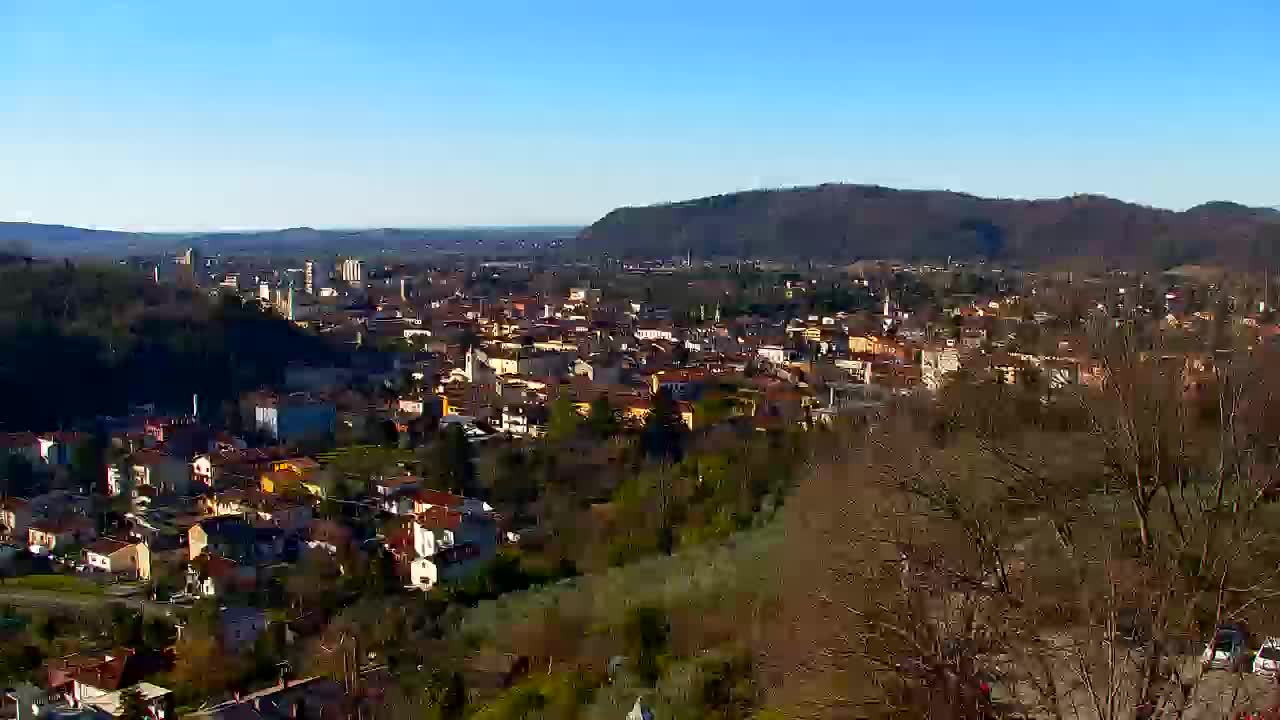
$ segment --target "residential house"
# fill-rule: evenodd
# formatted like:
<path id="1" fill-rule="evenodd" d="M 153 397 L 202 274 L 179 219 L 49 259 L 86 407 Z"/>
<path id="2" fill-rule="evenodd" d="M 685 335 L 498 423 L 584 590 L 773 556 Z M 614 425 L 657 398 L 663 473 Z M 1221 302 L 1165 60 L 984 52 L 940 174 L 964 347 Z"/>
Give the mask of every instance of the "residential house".
<path id="1" fill-rule="evenodd" d="M 92 568 L 114 574 L 137 574 L 139 570 L 139 554 L 138 549 L 141 544 L 103 537 L 96 540 L 86 546 L 84 551 L 86 564 Z"/>
<path id="2" fill-rule="evenodd" d="M 253 507 L 259 522 L 268 524 L 289 533 L 296 533 L 305 530 L 313 520 L 313 509 L 309 503 L 288 501 L 274 497 L 267 497 Z"/>
<path id="3" fill-rule="evenodd" d="M 576 288 L 571 288 L 568 295 L 568 302 L 576 304 L 595 304 L 599 303 L 602 297 L 602 290 L 597 288 L 581 287 Z"/>
<path id="4" fill-rule="evenodd" d="M 309 525 L 314 515 L 310 503 L 296 501 L 252 490 L 229 490 L 203 499 L 204 506 L 214 515 L 238 515 L 256 519 L 257 523 L 276 527 L 290 533 L 301 531 Z"/>
<path id="5" fill-rule="evenodd" d="M 28 535 L 27 531 L 32 520 L 32 511 L 29 501 L 21 498 L 7 497 L 0 500 L 0 526 L 0 534 L 10 539 L 18 538 L 25 540 Z"/>
<path id="6" fill-rule="evenodd" d="M 242 563 L 219 555 L 206 553 L 193 560 L 188 566 L 187 585 L 192 592 L 204 597 L 220 597 L 235 592 L 251 592 L 257 587 L 258 569 L 254 565 Z"/>
<path id="7" fill-rule="evenodd" d="M 276 562 L 282 557 L 284 550 L 284 531 L 279 528 L 255 526 L 239 516 L 220 516 L 201 521 L 192 526 L 188 533 L 189 558 L 193 559 L 206 552 L 239 562 L 254 565 Z"/>
<path id="8" fill-rule="evenodd" d="M 936 391 L 943 385 L 947 376 L 957 372 L 960 367 L 960 360 L 958 351 L 954 348 L 922 350 L 921 355 L 921 373 L 922 381 L 926 388 Z"/>
<path id="9" fill-rule="evenodd" d="M 586 377 L 595 385 L 615 385 L 622 382 L 623 368 L 620 358 L 608 356 L 597 356 L 587 359 L 580 358 L 575 361 L 573 371 L 575 375 Z"/>
<path id="10" fill-rule="evenodd" d="M 92 501 L 88 496 L 63 490 L 52 490 L 29 498 L 29 505 L 33 517 L 40 518 L 48 518 L 56 515 L 71 514 L 89 515 L 92 511 Z"/>
<path id="11" fill-rule="evenodd" d="M 336 429 L 336 408 L 332 402 L 303 392 L 284 396 L 258 394 L 254 400 L 254 425 L 257 430 L 276 441 L 290 443 L 321 437 L 332 437 Z"/>
<path id="12" fill-rule="evenodd" d="M 123 468 L 119 465 L 112 464 L 107 467 L 107 484 L 109 496 L 117 497 L 123 494 L 130 483 L 128 482 L 132 474 L 131 470 L 127 467 Z"/>
<path id="13" fill-rule="evenodd" d="M 471 498 L 443 491 L 430 489 L 425 489 L 417 492 L 415 496 L 414 513 L 418 514 L 428 512 L 435 508 L 443 508 L 470 515 L 481 515 L 493 512 L 494 507 L 482 500 L 475 498 Z"/>
<path id="14" fill-rule="evenodd" d="M 907 360 L 907 354 L 902 345 L 890 339 L 871 335 L 851 335 L 848 339 L 848 351 L 852 354 L 862 354 L 893 357 L 902 360 Z"/>
<path id="15" fill-rule="evenodd" d="M 681 369 L 679 370 L 662 370 L 653 373 L 649 376 L 651 391 L 655 395 L 662 390 L 668 391 L 675 400 L 685 400 L 694 398 L 699 394 L 706 379 L 706 372 L 699 369 Z"/>
<path id="16" fill-rule="evenodd" d="M 292 457 L 272 462 L 267 470 L 260 475 L 260 487 L 263 492 L 273 494 L 284 494 L 291 491 L 304 490 L 313 494 L 322 495 L 322 490 L 311 480 L 321 465 L 311 457 Z"/>
<path id="17" fill-rule="evenodd" d="M 426 415 L 438 418 L 447 413 L 447 399 L 439 395 L 424 394 L 399 399 L 397 405 L 399 412 L 415 417 Z"/>
<path id="18" fill-rule="evenodd" d="M 324 551 L 335 556 L 344 548 L 350 546 L 353 538 L 352 530 L 343 524 L 330 520 L 321 519 L 314 522 L 309 526 L 306 544 L 311 549 Z"/>
<path id="19" fill-rule="evenodd" d="M 537 404 L 511 404 L 503 406 L 499 427 L 499 431 L 518 437 L 526 437 L 535 438 L 545 436 L 547 429 L 547 424 L 549 420 L 549 412 L 545 406 Z"/>
<path id="20" fill-rule="evenodd" d="M 779 345 L 762 345 L 757 348 L 757 356 L 766 361 L 775 365 L 783 365 L 788 359 L 791 353 L 783 347 Z"/>
<path id="21" fill-rule="evenodd" d="M 88 441 L 89 436 L 83 433 L 75 432 L 54 432 L 40 435 L 36 438 L 39 457 L 48 465 L 58 467 L 65 467 L 70 465 L 74 450 L 82 443 Z"/>
<path id="22" fill-rule="evenodd" d="M 133 455 L 130 462 L 134 493 L 144 487 L 152 488 L 157 494 L 164 495 L 174 494 L 179 495 L 188 495 L 191 489 L 192 466 L 185 460 L 157 449 L 139 451 Z"/>
<path id="23" fill-rule="evenodd" d="M 15 433 L 0 433 L 0 454 L 10 454 L 22 456 L 33 464 L 40 462 L 39 444 L 36 436 L 28 432 L 19 432 Z"/>
<path id="24" fill-rule="evenodd" d="M 272 463 L 288 458 L 290 454 L 289 448 L 282 446 L 266 448 L 256 448 L 229 450 L 197 455 L 192 462 L 192 479 L 214 489 L 221 489 L 229 487 L 247 487 L 257 482 L 261 473 L 267 470 Z"/>
<path id="25" fill-rule="evenodd" d="M 668 324 L 658 324 L 642 323 L 634 330 L 634 336 L 639 340 L 673 342 L 677 336 L 677 332 L 674 327 Z"/>
<path id="26" fill-rule="evenodd" d="M 378 506 L 381 511 L 397 516 L 405 516 L 413 514 L 413 499 L 411 490 L 404 490 L 388 496 L 380 496 L 378 500 Z"/>
<path id="27" fill-rule="evenodd" d="M 513 350 L 489 349 L 483 350 L 477 349 L 472 354 L 491 369 L 496 376 L 512 375 L 524 377 L 556 377 L 563 375 L 572 359 L 567 353 L 555 351 L 542 351 L 524 348 Z"/>
<path id="28" fill-rule="evenodd" d="M 142 580 L 149 580 L 160 574 L 178 574 L 179 569 L 188 562 L 187 549 L 181 546 L 156 543 L 138 542 L 136 546 L 138 565 L 138 577 Z"/>
<path id="29" fill-rule="evenodd" d="M 28 543 L 34 548 L 41 548 L 45 552 L 51 552 L 91 541 L 97 537 L 96 529 L 94 523 L 86 517 L 77 515 L 65 515 L 55 519 L 33 521 L 28 530 Z"/>
<path id="30" fill-rule="evenodd" d="M 76 654 L 53 659 L 46 665 L 47 683 L 50 692 L 58 695 L 73 708 L 84 709 L 109 717 L 122 717 L 121 696 L 123 690 L 134 689 L 141 695 L 153 720 L 169 720 L 176 718 L 170 690 L 141 680 L 146 676 L 163 669 L 163 658 L 148 654 L 140 654 L 129 648 L 116 648 L 104 654 Z"/>
<path id="31" fill-rule="evenodd" d="M 410 565 L 410 583 L 419 589 L 428 590 L 440 581 L 464 577 L 496 554 L 499 533 L 495 517 L 489 513 L 466 512 L 432 504 L 426 511 L 415 515 L 411 523 L 415 558 Z"/>
<path id="32" fill-rule="evenodd" d="M 372 489 L 374 493 L 383 497 L 389 497 L 408 490 L 414 490 L 422 486 L 422 478 L 411 475 L 398 475 L 400 476 L 379 477 L 372 482 Z"/>
<path id="33" fill-rule="evenodd" d="M 96 696 L 88 697 L 80 703 L 85 708 L 95 711 L 95 714 L 116 718 L 123 718 L 125 713 L 124 696 L 127 691 L 135 691 L 139 695 L 146 710 L 147 717 L 153 720 L 169 720 L 177 717 L 174 707 L 173 692 L 167 688 L 148 682 L 140 682 L 130 687 Z"/>

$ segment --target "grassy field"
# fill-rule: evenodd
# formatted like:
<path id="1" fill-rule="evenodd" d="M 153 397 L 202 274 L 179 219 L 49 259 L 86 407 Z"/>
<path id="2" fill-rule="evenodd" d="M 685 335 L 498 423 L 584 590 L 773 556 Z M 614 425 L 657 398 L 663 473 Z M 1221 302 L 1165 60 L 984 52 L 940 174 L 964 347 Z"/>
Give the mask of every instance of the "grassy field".
<path id="1" fill-rule="evenodd" d="M 458 630 L 472 647 L 482 647 L 499 640 L 527 621 L 554 608 L 583 615 L 590 635 L 606 634 L 621 624 L 629 607 L 655 606 L 695 624 L 702 608 L 711 616 L 719 605 L 730 605 L 743 593 L 767 597 L 774 588 L 770 573 L 773 555 L 784 536 L 780 522 L 731 536 L 726 542 L 694 546 L 671 556 L 654 556 L 598 574 L 584 576 L 543 587 L 504 595 L 465 611 Z M 572 673 L 539 674 L 482 704 L 476 719 L 523 717 L 516 709 L 531 703 L 550 707 L 579 705 L 580 720 L 607 720 L 624 717 L 639 696 L 644 696 L 658 717 L 675 718 L 697 717 L 700 665 L 723 656 L 713 648 L 673 648 L 657 688 L 637 686 L 626 674 L 599 686 L 583 687 Z M 676 625 L 672 637 L 679 638 L 686 633 Z"/>
<path id="2" fill-rule="evenodd" d="M 46 591 L 101 596 L 104 592 L 99 584 L 75 576 L 52 574 L 42 574 L 40 575 L 31 575 L 5 579 L 1 588 Z"/>
<path id="3" fill-rule="evenodd" d="M 466 611 L 457 630 L 472 643 L 479 645 L 499 637 L 509 629 L 552 608 L 573 608 L 589 617 L 592 625 L 597 628 L 618 624 L 628 608 L 646 605 L 668 608 L 694 607 L 700 604 L 713 604 L 742 592 L 757 592 L 768 589 L 767 577 L 771 553 L 783 536 L 781 525 L 776 523 L 765 527 L 736 534 L 723 543 L 710 543 L 686 549 L 671 556 L 654 556 L 598 574 L 582 576 L 526 591 L 508 593 L 495 600 L 485 601 Z"/>

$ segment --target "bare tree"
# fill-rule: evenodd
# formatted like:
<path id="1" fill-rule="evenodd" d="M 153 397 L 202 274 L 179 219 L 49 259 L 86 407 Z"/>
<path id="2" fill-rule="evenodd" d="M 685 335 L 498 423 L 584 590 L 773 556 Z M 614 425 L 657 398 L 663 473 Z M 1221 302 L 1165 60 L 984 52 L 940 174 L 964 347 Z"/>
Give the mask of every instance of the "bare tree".
<path id="1" fill-rule="evenodd" d="M 1200 358 L 1141 351 L 1133 337 L 1121 335 L 1101 347 L 1105 370 L 1100 388 L 1081 389 L 1076 399 L 1088 410 L 1081 426 L 1050 432 L 1039 426 L 995 437 L 969 427 L 934 433 L 939 411 L 926 407 L 893 407 L 872 430 L 849 434 L 841 449 L 818 467 L 789 503 L 781 573 L 783 619 L 763 656 L 778 686 L 775 701 L 796 713 L 827 717 L 987 717 L 1008 715 L 1099 720 L 1143 717 L 1200 718 L 1271 702 L 1240 673 L 1208 673 L 1199 665 L 1200 644 L 1227 620 L 1269 629 L 1280 595 L 1277 506 L 1268 502 L 1278 440 L 1273 408 L 1277 385 L 1262 354 Z"/>

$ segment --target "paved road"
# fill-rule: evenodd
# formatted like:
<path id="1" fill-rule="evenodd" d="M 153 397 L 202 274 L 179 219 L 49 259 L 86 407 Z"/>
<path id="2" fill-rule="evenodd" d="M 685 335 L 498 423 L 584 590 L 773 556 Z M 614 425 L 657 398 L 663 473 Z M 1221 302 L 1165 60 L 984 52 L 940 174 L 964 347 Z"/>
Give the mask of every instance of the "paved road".
<path id="1" fill-rule="evenodd" d="M 168 603 L 143 600 L 139 598 L 107 595 L 91 595 L 19 588 L 9 588 L 0 586 L 0 602 L 25 607 L 52 607 L 83 608 L 102 607 L 115 603 L 142 610 L 145 616 L 174 619 L 181 608 Z"/>

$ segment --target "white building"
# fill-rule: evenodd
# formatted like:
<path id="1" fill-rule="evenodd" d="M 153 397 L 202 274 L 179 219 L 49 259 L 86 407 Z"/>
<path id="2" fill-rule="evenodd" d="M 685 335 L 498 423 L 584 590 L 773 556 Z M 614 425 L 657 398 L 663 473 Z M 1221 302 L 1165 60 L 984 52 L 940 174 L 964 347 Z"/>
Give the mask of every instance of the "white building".
<path id="1" fill-rule="evenodd" d="M 365 279 L 365 270 L 363 261 L 356 258 L 347 258 L 342 263 L 340 270 L 340 276 L 343 281 L 350 283 L 363 283 Z"/>
<path id="2" fill-rule="evenodd" d="M 945 381 L 946 376 L 958 371 L 960 367 L 959 353 L 954 347 L 940 350 L 925 350 L 921 352 L 922 383 L 930 390 L 938 390 Z"/>
<path id="3" fill-rule="evenodd" d="M 653 341 L 660 340 L 669 342 L 675 340 L 675 333 L 672 327 L 658 326 L 660 327 L 638 327 L 635 331 L 634 336 L 639 340 L 646 340 Z"/>
<path id="4" fill-rule="evenodd" d="M 588 287 L 586 288 L 571 288 L 568 297 L 569 302 L 574 303 L 592 304 L 597 303 L 601 300 L 602 294 L 602 290 Z"/>
<path id="5" fill-rule="evenodd" d="M 500 431 L 504 432 L 517 437 L 540 437 L 546 434 L 547 413 L 544 407 L 536 405 L 508 405 L 503 407 L 501 415 Z"/>
<path id="6" fill-rule="evenodd" d="M 100 538 L 86 547 L 84 552 L 86 564 L 95 569 L 110 573 L 137 573 L 139 568 L 137 544 L 109 538 Z"/>
<path id="7" fill-rule="evenodd" d="M 757 350 L 757 354 L 760 358 L 776 365 L 781 365 L 785 363 L 787 356 L 787 352 L 782 346 L 774 345 L 762 345 Z"/>

